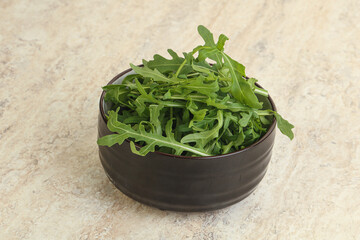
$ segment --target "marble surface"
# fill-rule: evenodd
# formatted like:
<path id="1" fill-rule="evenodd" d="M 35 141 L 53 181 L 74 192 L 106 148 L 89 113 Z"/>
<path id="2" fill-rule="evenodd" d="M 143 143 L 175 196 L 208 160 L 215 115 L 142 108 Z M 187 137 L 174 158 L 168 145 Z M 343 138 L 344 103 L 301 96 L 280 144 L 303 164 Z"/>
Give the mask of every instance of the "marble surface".
<path id="1" fill-rule="evenodd" d="M 360 86 L 360 5 L 358 0 L 278 1 L 166 1 L 66 0 L 62 1 L 46 0 L 23 1 L 19 0 L 1 0 L 0 6 L 0 239 L 210 239 L 360 239 Z M 227 52 L 246 66 L 248 75 L 258 78 L 261 84 L 270 91 L 280 112 L 296 126 L 294 140 L 290 141 L 283 135 L 277 135 L 273 156 L 266 175 L 255 192 L 242 202 L 221 210 L 203 213 L 180 213 L 161 211 L 138 203 L 120 193 L 108 180 L 100 164 L 96 142 L 98 105 L 101 88 L 116 74 L 129 67 L 129 63 L 140 63 L 142 58 L 149 59 L 156 53 L 165 54 L 168 47 L 180 52 L 188 51 L 202 42 L 195 30 L 198 23 L 208 27 L 216 34 L 225 33 L 230 39 L 226 47 Z"/>

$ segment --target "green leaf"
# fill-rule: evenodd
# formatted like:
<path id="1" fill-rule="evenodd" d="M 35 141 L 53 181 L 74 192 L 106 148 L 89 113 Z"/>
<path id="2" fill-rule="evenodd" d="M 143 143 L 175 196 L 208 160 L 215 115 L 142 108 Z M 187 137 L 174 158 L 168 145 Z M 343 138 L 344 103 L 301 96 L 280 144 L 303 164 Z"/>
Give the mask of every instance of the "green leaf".
<path id="1" fill-rule="evenodd" d="M 224 145 L 221 147 L 222 151 L 222 154 L 226 154 L 230 152 L 232 145 L 233 147 L 233 142 L 228 143 L 230 144 Z"/>
<path id="2" fill-rule="evenodd" d="M 242 127 L 246 127 L 249 123 L 250 120 L 252 116 L 252 112 L 248 113 L 242 112 L 244 113 L 240 113 L 241 115 L 241 119 L 239 121 L 240 126 Z"/>
<path id="3" fill-rule="evenodd" d="M 254 92 L 254 93 L 259 94 L 263 96 L 268 97 L 268 91 L 262 88 L 256 86 L 255 84 L 258 80 L 254 78 L 249 78 L 247 81 L 251 88 Z"/>
<path id="4" fill-rule="evenodd" d="M 159 103 L 160 101 L 153 97 L 152 94 L 148 94 L 145 90 L 140 82 L 136 79 L 135 80 L 135 84 L 136 82 L 137 89 L 141 95 L 145 98 L 150 102 Z"/>
<path id="5" fill-rule="evenodd" d="M 226 62 L 225 66 L 226 66 L 228 70 L 232 77 L 236 74 L 231 73 L 234 72 L 240 74 L 241 77 L 245 77 L 245 67 L 241 64 L 234 60 L 226 54 L 222 52 L 220 53 L 223 55 L 224 59 Z M 245 80 L 244 78 L 243 80 Z"/>
<path id="6" fill-rule="evenodd" d="M 219 135 L 219 131 L 223 125 L 223 112 L 220 110 L 218 110 L 217 113 L 217 118 L 218 122 L 216 126 L 209 130 L 198 133 L 189 134 L 185 136 L 181 139 L 181 143 L 187 143 L 196 142 L 198 147 L 202 148 L 205 147 L 206 144 L 214 138 L 217 138 Z"/>
<path id="7" fill-rule="evenodd" d="M 283 134 L 287 136 L 292 140 L 294 137 L 294 135 L 292 131 L 292 128 L 294 128 L 294 125 L 293 125 L 283 118 L 282 117 L 281 115 L 274 111 L 271 112 L 273 112 L 275 117 L 277 121 L 277 125 L 279 129 Z"/>
<path id="8" fill-rule="evenodd" d="M 217 48 L 207 47 L 208 48 L 201 49 L 199 52 L 198 60 L 200 61 L 204 61 L 208 58 L 213 60 L 217 62 L 216 63 L 220 68 L 223 64 L 222 61 L 222 57 Z"/>
<path id="9" fill-rule="evenodd" d="M 126 124 L 135 124 L 135 123 L 139 124 L 140 122 L 148 120 L 148 117 L 132 116 L 125 118 L 122 122 Z"/>
<path id="10" fill-rule="evenodd" d="M 139 116 L 143 116 L 143 114 L 147 108 L 146 104 L 144 103 L 150 101 L 144 96 L 143 95 L 139 96 L 134 102 L 135 107 L 136 105 L 136 110 Z"/>
<path id="11" fill-rule="evenodd" d="M 216 142 L 218 142 L 224 134 L 227 130 L 228 131 L 229 126 L 231 121 L 235 121 L 236 123 L 237 119 L 235 116 L 233 116 L 231 112 L 225 112 L 224 117 L 224 121 L 222 129 L 222 133 L 219 135 L 215 141 Z M 232 146 L 231 144 L 230 149 Z"/>
<path id="12" fill-rule="evenodd" d="M 171 93 L 170 88 L 164 95 L 164 99 L 163 97 L 164 100 L 171 99 Z"/>
<path id="13" fill-rule="evenodd" d="M 241 145 L 242 145 L 245 139 L 245 136 L 242 130 L 241 130 L 239 134 L 237 135 L 236 139 L 233 143 L 233 144 L 237 150 Z"/>
<path id="14" fill-rule="evenodd" d="M 116 143 L 121 144 L 124 140 L 124 139 L 121 135 L 115 134 L 111 134 L 109 135 L 103 136 L 103 137 L 98 139 L 97 144 L 101 146 L 106 146 L 110 147 L 116 144 Z"/>
<path id="15" fill-rule="evenodd" d="M 137 73 L 145 77 L 148 77 L 153 79 L 154 81 L 172 83 L 177 82 L 172 79 L 170 79 L 165 76 L 156 69 L 153 70 L 147 67 L 138 67 L 132 64 L 130 64 L 131 68 Z"/>
<path id="16" fill-rule="evenodd" d="M 159 119 L 160 115 L 160 111 L 162 110 L 164 106 L 162 105 L 155 105 L 153 104 L 149 106 L 150 114 L 150 121 L 153 125 L 155 128 L 157 134 L 161 136 L 162 134 L 161 123 Z"/>
<path id="17" fill-rule="evenodd" d="M 157 54 L 153 57 L 154 59 L 148 62 L 147 61 L 147 66 L 151 69 L 156 69 L 162 73 L 169 72 L 176 72 L 185 59 L 186 58 L 179 57 L 173 50 L 169 49 L 168 50 L 169 54 L 171 55 L 172 59 L 167 59 Z M 181 73 L 186 74 L 187 74 L 192 71 L 191 65 L 187 64 L 187 65 L 183 67 Z"/>
<path id="18" fill-rule="evenodd" d="M 209 47 L 199 51 L 199 57 L 200 61 L 204 60 L 207 58 L 209 58 L 215 61 L 216 61 L 219 66 L 222 66 L 222 56 L 214 41 L 213 35 L 207 28 L 202 25 L 199 25 L 198 27 L 198 31 L 201 36 L 204 40 L 205 41 L 205 45 L 203 45 Z M 218 44 L 221 45 L 221 44 L 222 43 Z"/>
<path id="19" fill-rule="evenodd" d="M 252 90 L 250 86 L 243 77 L 245 75 L 245 71 L 243 66 L 232 59 L 227 55 L 223 53 L 222 52 L 224 59 L 224 65 L 228 68 L 231 75 L 233 81 L 232 84 L 231 92 L 233 96 L 241 102 L 246 104 L 251 107 L 259 109 L 262 108 L 262 105 L 258 100 L 255 94 Z"/>
<path id="20" fill-rule="evenodd" d="M 205 46 L 214 47 L 216 47 L 216 45 L 214 41 L 213 35 L 205 26 L 201 25 L 198 26 L 198 31 L 201 36 L 205 42 Z"/>
<path id="21" fill-rule="evenodd" d="M 239 102 L 234 102 L 226 100 L 227 101 L 219 101 L 216 99 L 208 98 L 206 101 L 207 105 L 210 106 L 216 107 L 216 108 L 225 110 L 225 109 L 229 110 L 233 112 L 248 111 L 252 109 L 243 104 Z"/>
<path id="22" fill-rule="evenodd" d="M 191 121 L 190 122 L 188 127 L 191 128 L 193 125 L 195 120 L 196 121 L 202 121 L 204 118 L 208 110 L 209 109 L 204 109 L 198 110 L 198 106 L 190 99 L 190 101 L 188 101 L 187 106 L 186 106 L 189 111 L 193 114 L 193 117 Z"/>
<path id="23" fill-rule="evenodd" d="M 126 96 L 129 92 L 130 91 L 123 86 L 121 85 L 107 85 L 109 86 L 104 86 L 103 89 L 106 93 L 104 99 L 107 102 L 112 102 L 116 104 L 124 103 L 126 100 Z"/>
<path id="24" fill-rule="evenodd" d="M 222 51 L 224 50 L 224 46 L 226 41 L 230 39 L 229 38 L 223 34 L 222 33 L 219 37 L 218 41 L 216 45 L 217 49 L 220 49 L 218 50 Z"/>
<path id="25" fill-rule="evenodd" d="M 191 152 L 200 156 L 210 156 L 210 154 L 206 153 L 203 149 L 192 147 L 176 141 L 174 138 L 168 137 L 159 136 L 155 134 L 147 132 L 141 123 L 139 126 L 139 131 L 134 130 L 131 126 L 121 123 L 117 119 L 119 108 L 115 111 L 109 111 L 109 116 L 107 126 L 110 131 L 117 133 L 117 138 L 113 137 L 112 138 L 104 136 L 98 140 L 98 144 L 101 145 L 105 142 L 106 146 L 111 146 L 115 144 L 115 143 L 122 144 L 125 139 L 129 138 L 133 138 L 137 142 L 145 142 L 145 145 L 141 147 L 140 151 L 134 151 L 134 145 L 132 148 L 133 152 L 140 155 L 145 155 L 149 152 L 155 151 L 155 146 L 174 148 L 177 152 L 184 151 Z M 116 138 L 117 142 L 114 141 Z"/>
<path id="26" fill-rule="evenodd" d="M 172 118 L 168 120 L 165 127 L 165 133 L 168 138 L 172 141 L 174 142 L 178 142 L 175 138 L 175 134 L 173 132 L 173 122 L 174 118 Z M 178 149 L 174 149 L 175 154 L 177 155 L 181 155 L 182 151 L 179 147 Z"/>
<path id="27" fill-rule="evenodd" d="M 209 67 L 202 65 L 196 65 L 193 61 L 192 66 L 192 68 L 196 71 L 201 73 L 205 73 L 207 75 L 206 80 L 217 80 L 218 78 L 215 74 L 216 71 L 212 69 Z"/>
<path id="28" fill-rule="evenodd" d="M 216 97 L 217 94 L 216 93 L 219 89 L 218 81 L 217 80 L 205 82 L 205 78 L 203 76 L 199 76 L 199 77 L 191 79 L 191 81 L 189 81 L 181 85 L 182 88 L 188 89 L 192 91 L 193 92 L 194 91 L 205 95 L 211 97 L 211 98 Z"/>
<path id="29" fill-rule="evenodd" d="M 260 134 L 255 131 L 254 128 L 251 127 L 249 128 L 245 131 L 244 132 L 245 137 L 246 145 L 250 145 L 255 142 L 260 138 Z"/>

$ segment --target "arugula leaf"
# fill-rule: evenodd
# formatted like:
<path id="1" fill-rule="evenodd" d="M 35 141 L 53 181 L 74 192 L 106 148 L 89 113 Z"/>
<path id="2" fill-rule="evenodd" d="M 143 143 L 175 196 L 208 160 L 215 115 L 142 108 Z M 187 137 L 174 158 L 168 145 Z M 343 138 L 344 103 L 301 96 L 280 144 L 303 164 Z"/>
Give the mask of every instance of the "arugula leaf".
<path id="1" fill-rule="evenodd" d="M 245 113 L 240 113 L 241 117 L 242 117 L 239 121 L 240 126 L 243 127 L 247 127 L 245 126 L 249 125 L 249 122 L 252 116 L 252 112 L 248 113 L 243 112 Z"/>
<path id="2" fill-rule="evenodd" d="M 167 59 L 157 54 L 153 57 L 154 59 L 148 62 L 147 62 L 146 66 L 153 70 L 156 69 L 161 72 L 163 73 L 170 72 L 176 72 L 185 59 L 178 56 L 173 50 L 169 49 L 168 48 L 168 52 L 172 58 L 173 59 Z M 192 70 L 191 66 L 187 65 L 182 70 L 182 74 L 187 74 L 192 71 Z"/>
<path id="3" fill-rule="evenodd" d="M 178 142 L 173 138 L 168 136 L 168 137 L 159 136 L 151 133 L 147 133 L 143 125 L 139 125 L 139 131 L 134 130 L 131 126 L 121 123 L 117 119 L 119 108 L 115 111 L 109 111 L 108 115 L 109 114 L 107 126 L 110 131 L 116 132 L 115 136 L 109 135 L 99 139 L 98 144 L 102 146 L 106 146 L 110 147 L 117 143 L 122 144 L 124 140 L 128 138 L 132 138 L 136 141 L 142 141 L 146 143 L 137 153 L 144 156 L 149 152 L 155 151 L 155 146 L 161 146 L 176 149 L 178 153 L 185 151 L 191 152 L 200 156 L 210 156 L 204 150 L 195 148 Z M 134 151 L 136 145 L 132 144 L 132 150 Z"/>
<path id="4" fill-rule="evenodd" d="M 225 50 L 224 49 L 224 46 L 226 41 L 230 39 L 229 38 L 223 34 L 222 33 L 219 37 L 218 41 L 216 45 L 217 48 L 221 51 Z"/>
<path id="5" fill-rule="evenodd" d="M 188 101 L 187 106 L 186 106 L 189 111 L 193 114 L 193 117 L 191 121 L 190 122 L 188 127 L 190 128 L 194 126 L 194 121 L 202 121 L 206 115 L 208 109 L 204 109 L 198 110 L 198 106 L 190 99 L 190 101 Z"/>
<path id="6" fill-rule="evenodd" d="M 211 97 L 215 97 L 218 95 L 215 93 L 219 90 L 219 86 L 217 81 L 211 81 L 205 82 L 205 77 L 201 76 L 198 77 L 193 79 L 192 80 L 181 85 L 182 88 L 188 89 L 205 95 Z"/>
<path id="7" fill-rule="evenodd" d="M 218 110 L 217 115 L 217 120 L 218 122 L 216 126 L 210 130 L 197 133 L 189 134 L 185 136 L 181 139 L 181 143 L 188 143 L 195 142 L 198 144 L 196 144 L 199 148 L 203 148 L 206 144 L 214 138 L 217 138 L 219 134 L 219 130 L 220 130 L 223 124 L 223 112 L 220 110 Z"/>
<path id="8" fill-rule="evenodd" d="M 172 97 L 171 92 L 169 89 L 164 95 L 163 99 L 164 97 L 165 100 L 170 99 L 171 99 L 171 95 Z"/>
<path id="9" fill-rule="evenodd" d="M 206 80 L 215 80 L 219 78 L 215 75 L 216 70 L 214 70 L 209 67 L 205 66 L 197 65 L 193 63 L 192 66 L 192 68 L 196 71 L 201 73 L 205 73 L 207 76 Z"/>
<path id="10" fill-rule="evenodd" d="M 107 85 L 109 86 L 104 86 L 103 89 L 106 93 L 104 99 L 106 101 L 110 101 L 116 104 L 120 104 L 125 102 L 126 100 L 126 96 L 129 92 L 129 90 L 124 87 L 120 85 Z"/>
<path id="11" fill-rule="evenodd" d="M 153 81 L 164 82 L 172 83 L 175 81 L 166 77 L 156 69 L 153 70 L 145 66 L 143 67 L 138 67 L 132 64 L 130 64 L 131 68 L 137 73 L 145 77 L 149 77 L 153 79 L 155 80 Z"/>
<path id="12" fill-rule="evenodd" d="M 213 35 L 207 28 L 202 25 L 199 25 L 198 27 L 198 31 L 201 36 L 205 42 L 205 46 L 214 47 L 216 47 L 216 45 L 214 41 Z"/>
<path id="13" fill-rule="evenodd" d="M 117 143 L 120 145 L 121 145 L 126 138 L 125 139 L 122 135 L 116 134 L 111 134 L 109 135 L 103 136 L 103 137 L 98 139 L 97 144 L 101 146 L 106 146 L 110 147 Z"/>
<path id="14" fill-rule="evenodd" d="M 161 135 L 162 135 L 162 131 L 161 124 L 160 120 L 159 120 L 161 108 L 162 110 L 164 106 L 162 105 L 155 105 L 153 104 L 149 106 L 150 116 L 150 121 L 153 125 L 155 127 L 156 133 L 156 134 Z"/>
<path id="15" fill-rule="evenodd" d="M 252 109 L 243 104 L 239 102 L 225 101 L 217 101 L 216 99 L 212 99 L 210 98 L 206 100 L 206 102 L 209 106 L 213 106 L 219 109 L 225 109 L 229 110 L 233 112 L 248 111 Z"/>
<path id="16" fill-rule="evenodd" d="M 243 143 L 245 139 L 245 133 L 244 135 L 243 131 L 242 129 L 236 137 L 236 139 L 237 140 L 233 141 L 233 144 L 235 147 L 236 148 L 240 147 Z"/>
<path id="17" fill-rule="evenodd" d="M 149 101 L 147 98 L 142 95 L 138 97 L 137 97 L 134 102 L 135 107 L 136 105 L 136 110 L 139 116 L 143 116 L 144 111 L 148 108 L 147 107 L 145 103 Z"/>
<path id="18" fill-rule="evenodd" d="M 216 61 L 217 65 L 222 66 L 222 56 L 219 52 L 213 38 L 213 34 L 206 28 L 204 26 L 200 25 L 199 27 L 198 25 L 198 31 L 201 36 L 205 42 L 204 46 L 209 47 L 203 49 L 199 51 L 199 57 L 200 61 L 204 60 L 207 58 L 209 58 L 215 61 Z M 219 44 L 220 49 L 221 47 L 222 49 L 226 40 L 223 36 L 221 40 L 219 38 L 220 43 Z"/>
<path id="19" fill-rule="evenodd" d="M 143 60 L 144 67 L 140 67 L 130 64 L 135 73 L 126 76 L 120 84 L 102 87 L 106 93 L 104 99 L 109 105 L 107 128 L 114 133 L 98 139 L 98 144 L 102 146 L 112 146 L 116 144 L 122 144 L 125 139 L 130 140 L 130 147 L 133 152 L 142 156 L 150 152 L 159 151 L 176 155 L 195 156 L 204 156 L 224 154 L 242 149 L 257 141 L 264 135 L 275 118 L 280 131 L 291 139 L 294 137 L 292 130 L 294 126 L 272 109 L 266 109 L 260 99 L 268 96 L 268 92 L 255 84 L 257 80 L 246 76 L 244 66 L 227 55 L 224 51 L 224 46 L 228 38 L 222 33 L 215 44 L 213 35 L 206 27 L 200 25 L 197 30 L 205 42 L 203 46 L 198 46 L 188 53 L 183 53 L 184 57 L 181 57 L 171 49 L 167 50 L 172 58 L 168 59 L 157 54 L 149 61 Z M 209 58 L 217 63 L 211 65 L 207 62 Z M 197 52 L 198 56 L 194 57 Z"/>
<path id="20" fill-rule="evenodd" d="M 254 78 L 249 78 L 247 81 L 250 86 L 256 95 L 257 94 L 261 95 L 267 97 L 268 97 L 268 91 L 262 88 L 256 86 L 255 84 L 258 80 Z"/>
<path id="21" fill-rule="evenodd" d="M 244 66 L 238 63 L 232 59 L 227 55 L 223 52 L 222 54 L 224 58 L 224 64 L 229 70 L 233 81 L 231 91 L 232 94 L 235 98 L 251 107 L 261 109 L 262 105 L 258 100 L 255 94 L 251 89 L 250 85 L 246 82 L 243 76 L 245 76 L 245 70 Z"/>
<path id="22" fill-rule="evenodd" d="M 294 135 L 292 131 L 292 128 L 294 128 L 294 125 L 293 125 L 283 118 L 282 117 L 281 115 L 274 111 L 271 112 L 273 112 L 275 117 L 277 121 L 277 125 L 279 129 L 283 134 L 287 136 L 292 140 L 294 137 Z"/>

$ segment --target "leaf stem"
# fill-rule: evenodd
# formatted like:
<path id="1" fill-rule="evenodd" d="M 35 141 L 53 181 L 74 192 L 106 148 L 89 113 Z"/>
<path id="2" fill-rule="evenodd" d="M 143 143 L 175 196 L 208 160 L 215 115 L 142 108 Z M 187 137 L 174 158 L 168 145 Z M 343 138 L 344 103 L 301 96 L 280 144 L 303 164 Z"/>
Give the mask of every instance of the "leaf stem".
<path id="1" fill-rule="evenodd" d="M 185 59 L 181 65 L 179 67 L 175 75 L 175 78 L 177 78 L 180 72 L 186 63 L 188 61 Z"/>
<path id="2" fill-rule="evenodd" d="M 200 73 L 196 72 L 197 73 L 192 73 L 187 75 L 187 77 L 192 76 L 200 75 Z"/>
<path id="3" fill-rule="evenodd" d="M 255 88 L 254 91 L 254 93 L 267 97 L 268 97 L 268 91 L 264 89 L 259 88 Z"/>

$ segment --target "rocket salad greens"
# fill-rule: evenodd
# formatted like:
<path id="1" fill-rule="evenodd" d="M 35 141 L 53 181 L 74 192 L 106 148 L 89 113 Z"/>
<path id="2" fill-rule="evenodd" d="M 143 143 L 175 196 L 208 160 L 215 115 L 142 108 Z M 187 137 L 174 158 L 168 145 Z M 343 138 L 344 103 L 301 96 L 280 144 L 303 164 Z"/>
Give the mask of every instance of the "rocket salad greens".
<path id="1" fill-rule="evenodd" d="M 244 148 L 259 140 L 267 131 L 275 116 L 279 130 L 291 139 L 294 137 L 292 130 L 294 126 L 271 109 L 267 109 L 263 101 L 268 95 L 267 91 L 256 86 L 257 79 L 246 77 L 244 66 L 233 59 L 224 52 L 224 45 L 228 38 L 221 33 L 216 44 L 213 35 L 208 29 L 200 25 L 197 30 L 206 43 L 198 47 L 181 57 L 169 48 L 170 60 L 156 54 L 153 60 L 147 61 L 143 60 L 143 67 L 130 64 L 135 73 L 125 77 L 121 84 L 104 86 L 105 96 L 105 101 L 112 103 L 112 108 L 107 114 L 108 121 L 107 123 L 108 129 L 115 133 L 98 139 L 98 144 L 102 146 L 111 146 L 115 144 L 122 144 L 125 139 L 129 139 L 131 150 L 135 153 L 143 156 L 150 152 L 158 151 L 177 155 L 196 156 L 207 156 L 224 154 L 236 151 Z M 209 65 L 208 59 L 215 63 Z"/>

